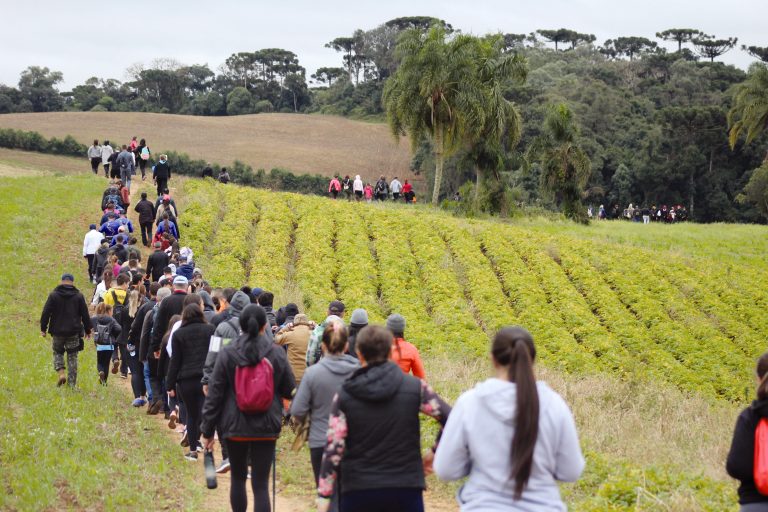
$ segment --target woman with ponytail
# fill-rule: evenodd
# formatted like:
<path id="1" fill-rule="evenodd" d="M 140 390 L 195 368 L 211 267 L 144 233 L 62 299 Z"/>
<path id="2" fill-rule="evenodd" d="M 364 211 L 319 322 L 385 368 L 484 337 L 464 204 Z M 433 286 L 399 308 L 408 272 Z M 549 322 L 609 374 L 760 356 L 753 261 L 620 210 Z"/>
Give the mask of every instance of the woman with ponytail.
<path id="1" fill-rule="evenodd" d="M 729 475 L 741 482 L 738 491 L 740 511 L 745 512 L 768 511 L 768 496 L 761 494 L 757 489 L 754 478 L 755 436 L 757 427 L 761 419 L 768 418 L 768 351 L 758 359 L 756 368 L 757 390 L 757 399 L 739 415 L 736 423 L 731 446 L 727 459 L 726 468 Z"/>
<path id="2" fill-rule="evenodd" d="M 251 483 L 254 495 L 254 510 L 271 511 L 268 490 L 268 478 L 275 450 L 276 441 L 281 431 L 283 405 L 281 399 L 290 398 L 295 386 L 294 378 L 284 350 L 274 345 L 265 334 L 265 328 L 268 324 L 265 310 L 260 306 L 252 304 L 245 307 L 240 316 L 240 326 L 243 334 L 236 340 L 221 348 L 208 384 L 208 393 L 203 407 L 201 431 L 205 439 L 205 448 L 211 450 L 214 445 L 214 433 L 218 424 L 222 436 L 227 442 L 231 470 L 230 501 L 232 511 L 245 512 L 247 508 L 246 481 L 248 473 L 249 453 L 252 472 Z M 251 367 L 261 364 L 265 357 L 273 369 L 273 394 L 271 404 L 266 412 L 244 413 L 238 406 L 235 385 L 235 375 L 238 367 Z"/>
<path id="3" fill-rule="evenodd" d="M 564 400 L 544 383 L 536 381 L 533 368 L 535 349 L 531 333 L 520 327 L 507 327 L 497 332 L 492 345 L 491 354 L 495 375 L 461 396 L 456 403 L 445 428 L 434 459 L 434 471 L 443 480 L 456 480 L 469 476 L 468 480 L 456 495 L 462 511 L 510 511 L 565 510 L 556 481 L 574 482 L 578 479 L 585 465 L 571 412 Z"/>

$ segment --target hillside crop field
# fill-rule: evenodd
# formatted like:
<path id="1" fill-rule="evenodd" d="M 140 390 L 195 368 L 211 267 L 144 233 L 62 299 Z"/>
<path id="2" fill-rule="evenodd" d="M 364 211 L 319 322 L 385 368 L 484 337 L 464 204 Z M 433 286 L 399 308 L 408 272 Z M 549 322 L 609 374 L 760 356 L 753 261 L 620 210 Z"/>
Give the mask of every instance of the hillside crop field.
<path id="1" fill-rule="evenodd" d="M 358 175 L 373 183 L 381 174 L 411 179 L 409 144 L 405 139 L 398 145 L 385 124 L 361 122 L 334 116 L 291 114 L 266 114 L 220 117 L 209 117 L 144 113 L 77 112 L 53 113 L 9 114 L 0 116 L 0 127 L 36 131 L 48 137 L 70 135 L 87 146 L 95 139 L 102 141 L 107 137 L 112 144 L 128 144 L 133 136 L 146 139 L 149 146 L 155 153 L 171 150 L 186 153 L 191 157 L 227 166 L 238 159 L 256 169 L 282 168 L 296 173 Z"/>
<path id="2" fill-rule="evenodd" d="M 501 325 L 520 324 L 531 330 L 537 345 L 537 375 L 561 394 L 573 410 L 588 465 L 580 482 L 560 486 L 571 511 L 635 510 L 736 511 L 735 483 L 725 474 L 724 463 L 736 417 L 753 394 L 753 361 L 766 349 L 768 290 L 765 276 L 768 228 L 757 226 L 651 225 L 611 222 L 585 226 L 536 218 L 513 222 L 460 219 L 423 206 L 354 203 L 226 185 L 195 179 L 174 179 L 170 186 L 180 208 L 182 242 L 195 250 L 196 263 L 213 286 L 259 286 L 276 293 L 276 306 L 295 301 L 312 319 L 322 320 L 329 300 L 342 299 L 350 310 L 365 307 L 374 323 L 395 311 L 407 319 L 406 337 L 422 351 L 429 383 L 450 402 L 489 374 L 488 339 Z M 13 228 L 0 231 L 0 251 L 6 263 L 0 275 L 0 381 L 5 391 L 0 399 L 6 414 L 0 417 L 0 475 L 6 483 L 0 494 L 0 509 L 110 509 L 131 505 L 137 509 L 218 509 L 227 497 L 203 490 L 201 469 L 183 461 L 179 447 L 130 404 L 131 397 L 120 386 L 98 387 L 92 345 L 80 355 L 79 391 L 55 388 L 49 340 L 40 338 L 37 325 L 42 302 L 66 269 L 75 272 L 77 286 L 90 295 L 81 254 L 82 235 L 93 218 L 105 179 L 91 175 L 85 160 L 0 150 L 0 221 Z M 293 435 L 286 431 L 278 457 L 278 494 L 311 508 L 313 494 L 308 453 L 287 450 Z M 428 478 L 427 510 L 450 510 L 455 485 Z M 56 191 L 56 223 L 41 223 L 34 213 L 51 209 L 52 191 Z M 423 442 L 432 442 L 437 427 L 429 420 L 423 422 Z M 102 492 L 103 475 L 110 479 L 109 493 Z M 136 186 L 149 191 L 149 181 Z"/>
<path id="3" fill-rule="evenodd" d="M 429 382 L 452 399 L 487 373 L 483 360 L 488 352 L 489 338 L 503 325 L 520 324 L 531 330 L 537 342 L 538 358 L 543 374 L 560 383 L 564 395 L 580 390 L 574 408 L 588 451 L 588 470 L 582 482 L 565 488 L 577 510 L 598 510 L 664 503 L 676 510 L 723 510 L 735 503 L 735 492 L 722 467 L 738 409 L 751 397 L 755 359 L 766 349 L 768 286 L 764 279 L 767 228 L 744 226 L 651 226 L 616 223 L 587 227 L 533 220 L 519 224 L 459 219 L 424 208 L 354 203 L 220 185 L 189 179 L 184 185 L 183 233 L 207 279 L 223 287 L 247 283 L 276 292 L 276 303 L 297 302 L 314 320 L 322 319 L 329 300 L 340 299 L 350 308 L 367 308 L 372 322 L 382 322 L 391 312 L 403 313 L 408 323 L 406 336 L 426 355 Z M 633 415 L 637 414 L 635 431 L 665 429 L 666 442 L 634 437 L 620 425 Z M 581 408 L 602 408 L 600 420 L 583 415 Z M 621 445 L 640 442 L 645 455 Z M 690 427 L 694 414 L 705 428 Z"/>

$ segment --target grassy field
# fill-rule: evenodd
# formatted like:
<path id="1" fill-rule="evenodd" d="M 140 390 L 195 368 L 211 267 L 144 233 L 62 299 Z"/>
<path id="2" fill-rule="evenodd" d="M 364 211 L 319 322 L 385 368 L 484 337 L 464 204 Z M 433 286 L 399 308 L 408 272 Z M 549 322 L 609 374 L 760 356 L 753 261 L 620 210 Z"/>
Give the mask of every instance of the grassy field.
<path id="1" fill-rule="evenodd" d="M 507 223 L 459 219 L 420 207 L 411 211 L 400 205 L 356 204 L 181 179 L 174 182 L 174 193 L 182 212 L 184 244 L 194 247 L 199 265 L 213 285 L 258 285 L 276 292 L 276 302 L 296 301 L 315 319 L 321 318 L 328 301 L 339 297 L 351 309 L 362 305 L 376 322 L 395 310 L 408 318 L 407 337 L 421 349 L 431 385 L 450 401 L 488 375 L 488 338 L 499 326 L 518 322 L 533 331 L 539 353 L 538 376 L 563 395 L 574 411 L 589 466 L 580 482 L 562 487 L 571 510 L 735 510 L 735 486 L 722 469 L 735 418 L 751 392 L 754 358 L 763 351 L 768 328 L 768 284 L 764 281 L 766 228 L 751 226 L 649 226 L 611 222 L 584 227 L 538 219 Z M 105 182 L 89 175 L 87 161 L 0 150 L 0 222 L 13 228 L 0 231 L 0 250 L 5 262 L 0 274 L 0 384 L 5 385 L 0 404 L 7 412 L 0 420 L 0 475 L 5 483 L 0 496 L 0 510 L 114 509 L 129 504 L 140 510 L 226 507 L 225 491 L 203 494 L 198 466 L 185 464 L 173 439 L 133 408 L 123 388 L 97 386 L 92 346 L 80 354 L 79 391 L 56 389 L 49 342 L 37 334 L 39 309 L 63 270 L 75 270 L 79 286 L 83 286 L 80 242 Z M 280 442 L 278 494 L 292 500 L 287 510 L 311 509 L 312 493 L 308 453 L 290 453 L 288 435 Z M 454 510 L 452 495 L 457 487 L 429 478 L 428 510 Z M 56 222 L 43 222 L 33 213 L 45 210 L 66 190 L 66 201 L 56 202 Z M 433 439 L 435 425 L 424 421 L 424 438 Z"/>
<path id="2" fill-rule="evenodd" d="M 201 499 L 202 477 L 182 460 L 173 445 L 162 432 L 152 429 L 148 417 L 131 407 L 129 397 L 117 386 L 101 387 L 97 381 L 94 347 L 87 342 L 79 360 L 78 389 L 56 388 L 49 337 L 42 339 L 39 334 L 39 315 L 48 292 L 55 287 L 63 271 L 72 271 L 76 277 L 76 285 L 90 295 L 92 286 L 85 282 L 85 268 L 81 257 L 82 237 L 97 211 L 103 181 L 87 175 L 66 175 L 67 160 L 41 168 L 23 163 L 30 155 L 4 153 L 0 154 L 0 166 L 13 161 L 14 175 L 23 177 L 0 179 L 0 252 L 4 260 L 0 275 L 0 381 L 4 391 L 0 396 L 0 478 L 3 482 L 0 498 L 0 510 L 112 510 L 128 507 L 139 510 L 192 509 Z M 39 212 L 52 211 L 56 213 L 42 217 Z M 48 175 L 43 182 L 40 177 L 41 173 Z"/>
<path id="3" fill-rule="evenodd" d="M 358 173 L 366 180 L 374 181 L 381 174 L 413 179 L 414 175 L 409 171 L 410 155 L 408 141 L 396 144 L 385 124 L 360 122 L 333 116 L 280 114 L 266 114 L 224 117 L 210 117 L 136 113 L 108 113 L 63 112 L 59 113 L 0 115 L 0 127 L 37 131 L 47 137 L 71 135 L 83 144 L 89 144 L 95 139 L 112 138 L 112 144 L 128 144 L 133 135 L 146 139 L 153 152 L 173 150 L 186 153 L 193 157 L 229 166 L 236 159 L 251 165 L 255 169 L 283 168 L 298 173 L 317 173 L 329 176 L 336 172 L 353 176 Z"/>
<path id="4" fill-rule="evenodd" d="M 616 223 L 582 228 L 569 223 L 527 220 L 516 224 L 459 219 L 424 208 L 409 212 L 404 205 L 354 204 L 317 198 L 229 187 L 189 179 L 183 189 L 185 243 L 192 246 L 210 281 L 225 286 L 246 283 L 275 291 L 279 305 L 295 300 L 315 319 L 322 318 L 327 302 L 338 297 L 351 308 L 364 306 L 375 323 L 394 311 L 404 313 L 408 322 L 407 336 L 425 354 L 428 378 L 438 391 L 451 399 L 487 375 L 488 338 L 502 325 L 518 323 L 530 328 L 536 338 L 542 375 L 572 404 L 588 455 L 588 470 L 582 482 L 564 489 L 575 510 L 635 509 L 646 510 L 726 510 L 735 504 L 734 486 L 722 470 L 735 417 L 750 396 L 755 358 L 764 351 L 768 324 L 763 313 L 768 297 L 768 285 L 758 277 L 765 273 L 765 226 L 650 226 Z M 453 487 L 432 482 L 439 495 L 447 496 Z"/>

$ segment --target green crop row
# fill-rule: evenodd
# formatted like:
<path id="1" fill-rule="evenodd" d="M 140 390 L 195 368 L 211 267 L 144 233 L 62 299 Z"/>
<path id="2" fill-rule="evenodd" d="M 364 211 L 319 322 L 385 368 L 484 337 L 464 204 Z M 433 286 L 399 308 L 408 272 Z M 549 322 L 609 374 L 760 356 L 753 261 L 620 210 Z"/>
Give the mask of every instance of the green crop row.
<path id="1" fill-rule="evenodd" d="M 274 292 L 282 289 L 285 284 L 287 270 L 289 262 L 289 243 L 293 234 L 293 228 L 295 217 L 284 196 L 265 191 L 253 191 L 252 195 L 256 199 L 260 212 L 260 220 L 254 231 L 250 264 L 250 281 L 255 286 Z"/>
<path id="2" fill-rule="evenodd" d="M 298 255 L 296 279 L 304 297 L 305 306 L 310 317 L 319 322 L 325 319 L 328 303 L 336 298 L 337 293 L 334 285 L 335 265 L 333 242 L 335 234 L 335 217 L 336 204 L 323 202 L 307 197 L 298 202 L 295 206 L 300 221 L 295 234 L 295 247 Z"/>

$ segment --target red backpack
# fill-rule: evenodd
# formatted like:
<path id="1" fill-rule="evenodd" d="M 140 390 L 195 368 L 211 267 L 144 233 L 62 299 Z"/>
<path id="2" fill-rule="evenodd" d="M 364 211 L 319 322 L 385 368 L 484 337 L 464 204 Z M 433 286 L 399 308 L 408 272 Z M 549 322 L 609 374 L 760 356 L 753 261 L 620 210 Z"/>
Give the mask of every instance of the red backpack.
<path id="1" fill-rule="evenodd" d="M 266 356 L 268 352 L 257 364 L 250 366 L 237 366 L 235 373 L 235 385 L 236 403 L 241 412 L 248 414 L 254 414 L 268 412 L 274 400 L 274 370 L 272 364 Z"/>
<path id="2" fill-rule="evenodd" d="M 754 462 L 753 475 L 756 487 L 759 493 L 763 495 L 768 495 L 768 419 L 762 418 L 759 422 L 755 432 L 755 443 Z"/>

